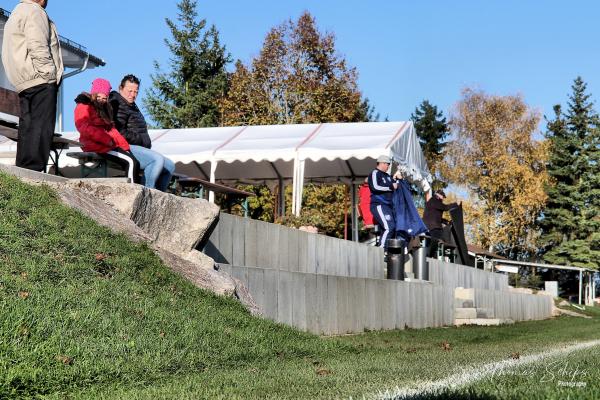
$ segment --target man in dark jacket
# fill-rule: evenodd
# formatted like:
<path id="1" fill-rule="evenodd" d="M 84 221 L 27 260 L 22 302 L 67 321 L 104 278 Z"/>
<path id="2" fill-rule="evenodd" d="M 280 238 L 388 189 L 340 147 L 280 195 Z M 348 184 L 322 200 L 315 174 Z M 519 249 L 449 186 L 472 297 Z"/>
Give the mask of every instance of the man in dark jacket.
<path id="1" fill-rule="evenodd" d="M 368 182 L 371 193 L 371 199 L 370 208 L 374 218 L 377 223 L 383 230 L 380 247 L 387 249 L 387 240 L 394 237 L 395 233 L 395 223 L 393 209 L 393 191 L 398 188 L 398 184 L 394 182 L 388 171 L 392 160 L 388 156 L 382 155 L 377 158 L 377 165 L 368 178 Z"/>
<path id="2" fill-rule="evenodd" d="M 441 189 L 436 191 L 432 197 L 426 202 L 423 217 L 423 221 L 429 230 L 430 236 L 434 239 L 441 240 L 443 237 L 442 217 L 444 212 L 458 206 L 457 203 L 444 204 L 442 200 L 446 198 L 445 192 Z"/>
<path id="3" fill-rule="evenodd" d="M 173 161 L 159 153 L 151 149 L 151 143 L 145 119 L 135 102 L 138 94 L 140 81 L 135 75 L 126 75 L 122 80 L 118 91 L 111 92 L 109 100 L 112 107 L 115 127 L 127 141 L 130 145 L 131 153 L 135 156 L 144 172 L 144 186 L 164 191 L 167 189 L 175 167 Z"/>

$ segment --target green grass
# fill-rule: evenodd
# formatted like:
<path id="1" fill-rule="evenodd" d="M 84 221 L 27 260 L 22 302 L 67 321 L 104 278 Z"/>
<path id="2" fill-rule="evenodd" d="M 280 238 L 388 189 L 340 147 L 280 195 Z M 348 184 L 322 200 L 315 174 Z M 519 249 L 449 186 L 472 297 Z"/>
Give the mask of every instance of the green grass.
<path id="1" fill-rule="evenodd" d="M 552 357 L 540 362 L 519 367 L 501 374 L 495 374 L 456 390 L 447 390 L 442 393 L 434 395 L 415 396 L 414 399 L 485 399 L 489 398 L 500 399 L 565 400 L 563 399 L 595 400 L 600 398 L 600 347 L 595 347 L 590 349 L 582 350 L 561 357 Z"/>
<path id="2" fill-rule="evenodd" d="M 562 343 L 598 338 L 599 318 L 587 319 L 564 317 L 552 320 L 489 328 L 468 327 L 385 332 L 334 338 L 322 338 L 252 316 L 236 301 L 219 297 L 198 289 L 166 268 L 146 245 L 133 243 L 60 204 L 51 189 L 26 185 L 16 179 L 0 174 L 0 398 L 180 399 L 185 398 L 336 398 L 359 397 L 425 380 L 441 378 L 465 366 L 506 359 L 514 353 L 531 354 Z M 451 350 L 443 350 L 443 341 L 449 342 Z"/>

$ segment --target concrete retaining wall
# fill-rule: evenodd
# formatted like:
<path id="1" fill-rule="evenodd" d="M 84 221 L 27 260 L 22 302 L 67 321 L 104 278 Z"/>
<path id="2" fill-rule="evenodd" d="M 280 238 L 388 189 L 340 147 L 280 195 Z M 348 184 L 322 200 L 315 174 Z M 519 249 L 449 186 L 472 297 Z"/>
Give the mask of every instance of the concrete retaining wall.
<path id="1" fill-rule="evenodd" d="M 279 225 L 221 213 L 219 221 L 203 251 L 218 263 L 276 269 L 286 271 L 340 276 L 370 278 L 384 278 L 385 268 L 382 249 L 371 246 L 312 233 L 305 232 Z"/>
<path id="2" fill-rule="evenodd" d="M 508 277 L 505 275 L 485 271 L 462 265 L 449 263 L 434 259 L 428 259 L 429 269 L 429 280 L 434 283 L 444 286 L 457 288 L 455 287 L 482 289 L 503 291 L 508 289 Z"/>
<path id="3" fill-rule="evenodd" d="M 454 288 L 425 282 L 410 282 L 379 279 L 334 276 L 241 266 L 221 265 L 222 270 L 229 273 L 246 284 L 264 317 L 310 332 L 328 335 L 364 332 L 366 330 L 384 330 L 449 326 L 454 323 Z M 551 297 L 475 288 L 475 306 L 493 309 L 495 318 L 507 318 L 517 321 L 551 318 Z"/>
<path id="4" fill-rule="evenodd" d="M 454 316 L 454 289 L 426 283 L 396 281 L 379 279 L 334 276 L 270 269 L 221 265 L 222 270 L 231 274 L 245 283 L 265 317 L 303 330 L 326 335 L 364 332 L 366 330 L 390 330 L 395 329 L 437 327 L 452 325 Z"/>
<path id="5" fill-rule="evenodd" d="M 382 330 L 449 326 L 454 323 L 454 288 L 475 288 L 475 303 L 477 307 L 494 309 L 495 318 L 509 318 L 517 321 L 550 318 L 552 298 L 508 292 L 507 276 L 455 264 L 429 259 L 430 282 L 391 281 L 384 279 L 385 268 L 382 250 L 374 247 L 301 231 L 277 225 L 221 213 L 220 220 L 204 249 L 205 253 L 214 258 L 222 270 L 244 282 L 265 317 L 310 332 L 327 335 L 363 332 L 367 330 Z"/>
<path id="6" fill-rule="evenodd" d="M 489 308 L 494 310 L 495 318 L 509 318 L 516 321 L 538 320 L 552 317 L 552 306 L 553 298 L 550 296 L 516 293 L 508 291 L 499 291 L 493 290 L 475 289 L 474 292 L 475 297 L 474 302 L 477 308 Z"/>

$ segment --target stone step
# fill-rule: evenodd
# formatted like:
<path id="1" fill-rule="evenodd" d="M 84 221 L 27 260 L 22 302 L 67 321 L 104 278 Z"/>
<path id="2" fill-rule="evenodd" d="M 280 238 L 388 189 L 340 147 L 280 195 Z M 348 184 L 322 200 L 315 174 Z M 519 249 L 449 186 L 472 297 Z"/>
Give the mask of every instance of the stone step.
<path id="1" fill-rule="evenodd" d="M 476 308 L 477 312 L 477 318 L 494 318 L 494 310 L 490 308 Z"/>
<path id="2" fill-rule="evenodd" d="M 493 309 L 487 308 L 462 307 L 461 307 L 456 307 L 454 315 L 456 319 L 482 318 L 494 318 L 494 313 Z"/>
<path id="3" fill-rule="evenodd" d="M 466 288 L 458 287 L 455 290 L 454 295 L 455 299 L 473 300 L 474 302 L 475 296 L 474 289 L 470 288 L 464 289 Z"/>
<path id="4" fill-rule="evenodd" d="M 512 324 L 515 322 L 511 319 L 489 318 L 471 318 L 463 319 L 457 318 L 453 321 L 455 326 L 467 325 L 488 326 L 496 326 L 504 324 Z"/>
<path id="5" fill-rule="evenodd" d="M 470 299 L 455 299 L 454 304 L 455 304 L 455 308 L 473 308 L 474 306 L 474 301 Z"/>
<path id="6" fill-rule="evenodd" d="M 477 310 L 474 308 L 455 308 L 455 310 L 454 315 L 455 319 L 472 319 L 477 318 Z"/>

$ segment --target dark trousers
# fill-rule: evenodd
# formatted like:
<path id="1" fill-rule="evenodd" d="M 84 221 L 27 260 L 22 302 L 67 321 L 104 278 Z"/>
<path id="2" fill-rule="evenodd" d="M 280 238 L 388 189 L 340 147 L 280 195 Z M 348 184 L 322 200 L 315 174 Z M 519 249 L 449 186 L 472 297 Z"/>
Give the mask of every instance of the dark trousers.
<path id="1" fill-rule="evenodd" d="M 381 242 L 380 246 L 387 250 L 387 240 L 390 239 L 395 238 L 395 221 L 393 212 L 391 207 L 387 205 L 383 204 L 377 204 L 371 203 L 370 209 L 376 222 L 383 230 L 381 238 Z"/>
<path id="2" fill-rule="evenodd" d="M 429 230 L 429 234 L 432 240 L 431 243 L 430 248 L 429 257 L 435 258 L 437 257 L 437 253 L 440 241 L 443 241 L 443 229 L 441 228 L 436 228 Z"/>
<path id="3" fill-rule="evenodd" d="M 18 131 L 18 138 L 16 160 L 16 166 L 37 171 L 45 171 L 47 165 L 55 129 L 58 86 L 53 83 L 34 86 L 19 93 L 20 105 L 20 115 Z"/>
<path id="4" fill-rule="evenodd" d="M 140 165 L 138 161 L 131 152 L 126 151 L 119 148 L 116 148 L 106 153 L 98 154 L 106 159 L 119 165 L 126 171 L 127 176 L 132 182 L 136 183 L 140 183 Z"/>

